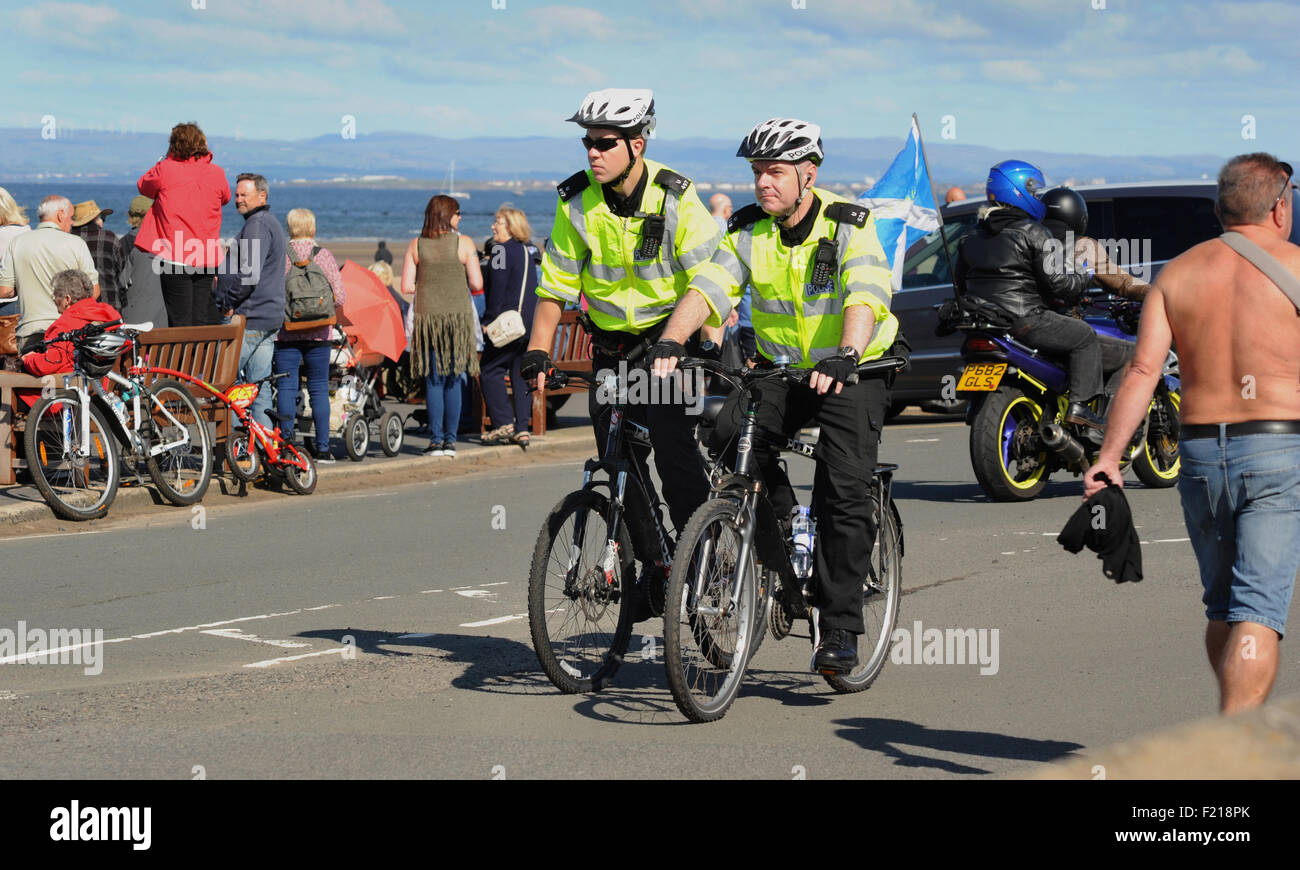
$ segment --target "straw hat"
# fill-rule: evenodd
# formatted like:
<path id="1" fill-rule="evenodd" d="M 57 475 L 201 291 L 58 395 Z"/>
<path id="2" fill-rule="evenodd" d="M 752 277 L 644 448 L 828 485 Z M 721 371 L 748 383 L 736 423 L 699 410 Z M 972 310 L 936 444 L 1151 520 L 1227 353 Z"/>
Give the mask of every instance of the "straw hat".
<path id="1" fill-rule="evenodd" d="M 101 210 L 93 199 L 91 200 L 75 204 L 72 222 L 73 227 L 79 227 L 89 223 L 99 217 L 109 215 L 113 213 L 112 209 Z"/>

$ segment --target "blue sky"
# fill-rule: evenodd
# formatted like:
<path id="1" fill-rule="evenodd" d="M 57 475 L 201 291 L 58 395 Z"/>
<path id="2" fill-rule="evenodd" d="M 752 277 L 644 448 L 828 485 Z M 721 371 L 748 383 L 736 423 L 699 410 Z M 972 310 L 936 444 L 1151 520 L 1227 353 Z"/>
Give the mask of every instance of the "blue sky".
<path id="1" fill-rule="evenodd" d="M 826 137 L 904 136 L 909 114 L 918 112 L 927 139 L 940 140 L 946 128 L 955 143 L 1114 155 L 1229 154 L 1265 149 L 1293 155 L 1300 136 L 1300 3 L 1181 0 L 656 0 L 549 3 L 544 0 L 134 0 L 127 2 L 0 2 L 7 71 L 0 125 L 38 128 L 45 114 L 70 127 L 165 132 L 175 121 L 196 120 L 209 134 L 288 139 L 339 133 L 344 115 L 354 116 L 358 134 L 398 130 L 457 138 L 475 136 L 574 135 L 564 121 L 590 89 L 611 86 L 655 89 L 661 138 L 737 138 L 766 116 L 791 115 L 821 123 Z"/>

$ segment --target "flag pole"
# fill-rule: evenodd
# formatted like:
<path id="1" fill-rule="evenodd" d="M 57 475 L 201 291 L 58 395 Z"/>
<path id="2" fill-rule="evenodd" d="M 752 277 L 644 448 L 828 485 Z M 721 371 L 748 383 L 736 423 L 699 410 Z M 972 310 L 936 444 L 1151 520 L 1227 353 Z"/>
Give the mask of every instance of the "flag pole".
<path id="1" fill-rule="evenodd" d="M 959 295 L 955 282 L 955 272 L 948 248 L 941 203 L 935 192 L 932 175 L 930 171 L 918 117 L 914 112 L 912 118 L 917 130 L 918 146 L 921 152 L 921 157 L 926 167 L 926 173 L 932 196 L 936 204 L 936 212 L 939 222 L 939 228 L 944 256 L 949 268 L 950 280 L 953 284 L 954 298 Z"/>

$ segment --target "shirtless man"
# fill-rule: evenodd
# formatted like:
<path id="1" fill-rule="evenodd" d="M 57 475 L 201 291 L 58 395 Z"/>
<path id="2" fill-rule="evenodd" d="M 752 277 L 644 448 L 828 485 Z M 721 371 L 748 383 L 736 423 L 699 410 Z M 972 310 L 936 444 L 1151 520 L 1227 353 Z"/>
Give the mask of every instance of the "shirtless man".
<path id="1" fill-rule="evenodd" d="M 1300 555 L 1300 322 L 1295 305 L 1256 267 L 1216 238 L 1197 245 L 1165 266 L 1145 300 L 1135 359 L 1113 403 L 1106 438 L 1096 465 L 1085 476 L 1085 499 L 1103 487 L 1102 474 L 1122 486 L 1117 459 L 1145 414 L 1172 340 L 1178 346 L 1181 377 L 1182 471 L 1179 487 L 1187 527 L 1200 568 L 1207 616 L 1206 649 L 1221 690 L 1220 711 L 1228 713 L 1259 706 L 1267 699 L 1277 672 L 1279 640 L 1284 633 Z M 1217 212 L 1226 230 L 1239 232 L 1277 259 L 1292 275 L 1300 276 L 1300 248 L 1287 241 L 1293 222 L 1292 167 L 1266 154 L 1249 154 L 1230 159 L 1219 174 Z"/>

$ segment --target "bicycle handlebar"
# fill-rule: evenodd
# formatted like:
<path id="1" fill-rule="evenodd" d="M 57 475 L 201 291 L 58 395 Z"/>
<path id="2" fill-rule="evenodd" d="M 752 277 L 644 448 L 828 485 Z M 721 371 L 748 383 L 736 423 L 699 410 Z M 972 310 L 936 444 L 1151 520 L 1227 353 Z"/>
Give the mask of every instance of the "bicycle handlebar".
<path id="1" fill-rule="evenodd" d="M 62 342 L 68 342 L 77 343 L 104 333 L 110 327 L 120 326 L 124 321 L 120 319 L 112 321 L 88 324 L 78 329 L 63 333 L 42 341 L 37 344 L 34 349 L 44 351 L 51 345 Z"/>
<path id="2" fill-rule="evenodd" d="M 743 388 L 743 382 L 762 380 L 773 377 L 784 377 L 799 383 L 805 383 L 811 376 L 813 369 L 793 369 L 787 366 L 777 366 L 773 368 L 731 369 L 716 361 L 704 358 L 687 357 L 679 361 L 679 367 L 685 368 L 700 367 L 719 375 L 738 388 Z M 859 382 L 860 376 L 899 371 L 908 363 L 902 357 L 891 356 L 878 358 L 859 365 L 846 383 L 852 386 Z"/>

